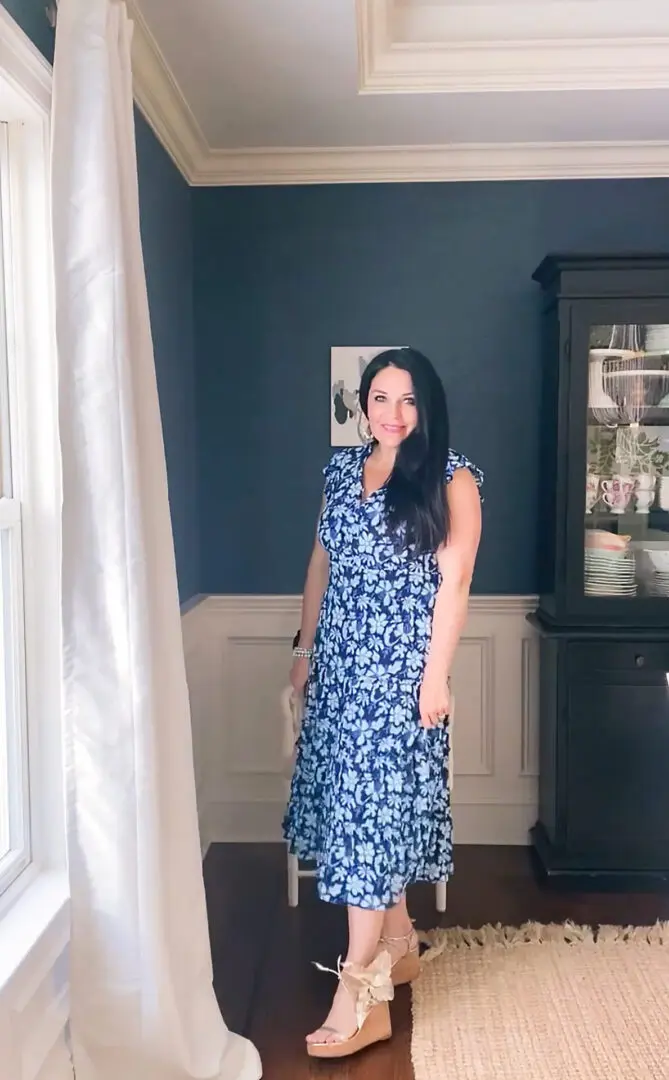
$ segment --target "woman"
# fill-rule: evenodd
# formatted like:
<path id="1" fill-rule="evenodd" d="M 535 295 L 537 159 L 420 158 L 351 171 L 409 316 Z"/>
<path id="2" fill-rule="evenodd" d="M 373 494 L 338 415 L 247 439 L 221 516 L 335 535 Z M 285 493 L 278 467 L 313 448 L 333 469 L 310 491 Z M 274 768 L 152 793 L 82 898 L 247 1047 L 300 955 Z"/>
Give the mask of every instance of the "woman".
<path id="1" fill-rule="evenodd" d="M 448 412 L 443 385 L 427 357 L 406 347 L 383 352 L 368 365 L 361 380 L 360 403 L 369 429 L 366 446 L 336 452 L 326 467 L 324 498 L 304 589 L 300 638 L 294 651 L 291 684 L 307 695 L 284 831 L 293 854 L 316 861 L 320 899 L 348 905 L 349 946 L 330 1013 L 322 1027 L 307 1037 L 307 1051 L 314 1057 L 341 1057 L 390 1035 L 388 1004 L 396 984 L 410 981 L 418 972 L 418 943 L 406 906 L 405 887 L 415 881 L 437 882 L 452 871 L 451 820 L 446 770 L 448 753 L 449 671 L 464 622 L 481 528 L 480 469 L 449 448 Z"/>

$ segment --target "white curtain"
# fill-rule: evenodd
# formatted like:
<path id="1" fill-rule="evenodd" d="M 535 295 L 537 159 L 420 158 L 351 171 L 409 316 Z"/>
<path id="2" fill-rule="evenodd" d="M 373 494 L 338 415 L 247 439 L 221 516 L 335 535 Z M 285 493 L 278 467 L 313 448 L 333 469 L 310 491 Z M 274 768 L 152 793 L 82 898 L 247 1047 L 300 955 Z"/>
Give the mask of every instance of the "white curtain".
<path id="1" fill-rule="evenodd" d="M 256 1080 L 262 1074 L 256 1048 L 226 1028 L 214 997 L 196 810 L 190 722 L 161 425 L 140 236 L 130 59 L 131 25 L 121 0 L 60 0 L 54 72 L 52 180 L 63 481 L 64 690 L 67 736 L 67 785 L 72 916 L 71 961 L 71 1038 L 77 1080 Z"/>

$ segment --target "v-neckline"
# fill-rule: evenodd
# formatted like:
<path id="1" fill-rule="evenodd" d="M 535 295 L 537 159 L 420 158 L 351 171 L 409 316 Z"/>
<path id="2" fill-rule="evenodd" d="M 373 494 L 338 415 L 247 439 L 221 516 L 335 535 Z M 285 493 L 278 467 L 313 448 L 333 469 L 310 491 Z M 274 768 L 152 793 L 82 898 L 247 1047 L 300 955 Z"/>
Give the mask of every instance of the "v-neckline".
<path id="1" fill-rule="evenodd" d="M 357 501 L 359 506 L 364 506 L 388 485 L 388 477 L 381 486 L 365 495 L 365 488 L 364 469 L 373 449 L 373 445 L 363 447 L 357 478 Z"/>

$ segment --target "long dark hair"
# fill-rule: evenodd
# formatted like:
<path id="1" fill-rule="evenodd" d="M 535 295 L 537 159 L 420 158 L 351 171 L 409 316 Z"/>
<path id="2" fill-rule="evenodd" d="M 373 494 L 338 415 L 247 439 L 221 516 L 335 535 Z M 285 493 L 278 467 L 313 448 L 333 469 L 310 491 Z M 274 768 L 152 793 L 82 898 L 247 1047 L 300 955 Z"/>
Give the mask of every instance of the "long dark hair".
<path id="1" fill-rule="evenodd" d="M 375 357 L 367 366 L 362 376 L 359 393 L 362 410 L 367 417 L 371 383 L 380 371 L 390 366 L 406 371 L 411 377 L 418 416 L 417 427 L 401 442 L 386 488 L 386 512 L 388 525 L 394 537 L 401 535 L 404 546 L 413 546 L 417 554 L 433 553 L 442 544 L 448 532 L 448 512 L 444 488 L 449 449 L 449 425 L 447 401 L 443 385 L 431 362 L 420 352 L 412 348 L 388 349 Z"/>

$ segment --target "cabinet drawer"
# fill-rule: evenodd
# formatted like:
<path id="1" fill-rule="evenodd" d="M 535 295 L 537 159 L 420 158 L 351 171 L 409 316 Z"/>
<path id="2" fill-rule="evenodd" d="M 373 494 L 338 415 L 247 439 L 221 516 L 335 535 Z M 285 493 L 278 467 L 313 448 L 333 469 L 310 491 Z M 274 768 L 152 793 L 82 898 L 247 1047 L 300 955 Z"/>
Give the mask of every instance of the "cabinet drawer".
<path id="1" fill-rule="evenodd" d="M 664 675 L 669 672 L 669 642 L 573 642 L 568 646 L 568 663 L 570 674 L 577 676 L 592 676 L 596 671 L 653 673 Z"/>

